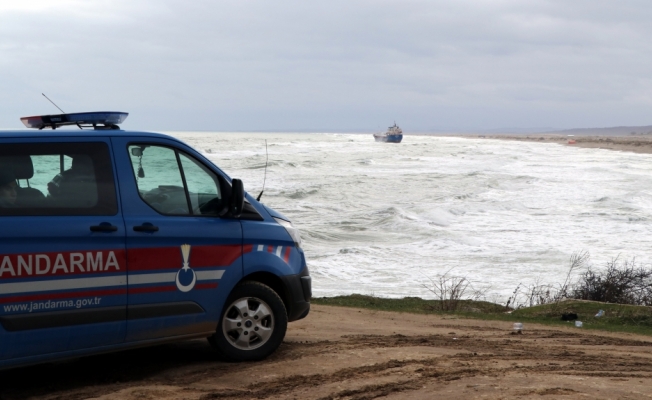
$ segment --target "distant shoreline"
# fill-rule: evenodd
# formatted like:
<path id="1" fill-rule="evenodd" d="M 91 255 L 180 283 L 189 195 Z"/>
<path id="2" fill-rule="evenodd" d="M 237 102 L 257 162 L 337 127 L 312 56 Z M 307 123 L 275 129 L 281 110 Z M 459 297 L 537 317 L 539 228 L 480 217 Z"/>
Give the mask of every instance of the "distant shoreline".
<path id="1" fill-rule="evenodd" d="M 647 154 L 652 154 L 652 135 L 638 135 L 624 136 L 620 135 L 610 136 L 597 136 L 549 134 L 492 134 L 488 135 L 482 134 L 449 134 L 444 136 L 480 139 L 490 139 L 533 142 L 546 143 L 556 143 L 564 145 L 586 148 L 596 148 Z"/>

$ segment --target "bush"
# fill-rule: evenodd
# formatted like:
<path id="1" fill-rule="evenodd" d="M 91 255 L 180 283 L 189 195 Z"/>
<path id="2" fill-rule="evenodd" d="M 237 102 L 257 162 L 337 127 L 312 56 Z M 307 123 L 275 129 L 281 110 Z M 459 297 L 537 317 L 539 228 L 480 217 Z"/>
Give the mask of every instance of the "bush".
<path id="1" fill-rule="evenodd" d="M 457 311 L 463 300 L 470 300 L 477 301 L 484 296 L 486 290 L 478 290 L 474 289 L 471 283 L 466 277 L 451 275 L 452 267 L 450 270 L 433 278 L 426 276 L 427 279 L 430 280 L 430 284 L 422 284 L 420 285 L 434 294 L 437 301 L 437 310 L 445 312 Z"/>
<path id="2" fill-rule="evenodd" d="M 589 266 L 579 279 L 570 292 L 570 298 L 622 304 L 652 306 L 652 270 L 636 266 L 635 260 L 619 262 L 617 257 L 608 263 L 605 271 L 597 271 Z"/>
<path id="3" fill-rule="evenodd" d="M 565 298 L 569 297 L 572 276 L 575 271 L 588 265 L 589 259 L 589 253 L 585 251 L 580 251 L 572 254 L 569 260 L 569 269 L 567 275 L 563 284 L 553 285 L 541 283 L 540 278 L 537 278 L 534 283 L 527 285 L 518 284 L 512 295 L 506 302 L 506 308 L 519 309 L 525 307 L 531 307 L 550 304 L 557 304 Z"/>

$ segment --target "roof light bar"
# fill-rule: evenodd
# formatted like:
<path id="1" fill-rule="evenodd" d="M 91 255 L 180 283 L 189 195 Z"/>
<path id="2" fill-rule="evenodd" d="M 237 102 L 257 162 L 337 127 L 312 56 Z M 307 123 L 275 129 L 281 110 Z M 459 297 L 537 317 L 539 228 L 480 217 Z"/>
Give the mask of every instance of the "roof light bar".
<path id="1" fill-rule="evenodd" d="M 129 113 L 121 112 L 111 112 L 104 111 L 100 112 L 91 112 L 49 115 L 22 117 L 21 122 L 28 128 L 42 129 L 47 128 L 55 129 L 62 126 L 71 125 L 91 127 L 97 129 L 120 129 L 118 125 L 122 123 L 127 117 Z"/>

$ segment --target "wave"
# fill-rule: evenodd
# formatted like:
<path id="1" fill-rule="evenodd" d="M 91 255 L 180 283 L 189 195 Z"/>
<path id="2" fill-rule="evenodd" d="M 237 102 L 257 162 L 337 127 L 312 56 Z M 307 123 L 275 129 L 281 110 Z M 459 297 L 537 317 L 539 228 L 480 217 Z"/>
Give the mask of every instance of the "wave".
<path id="1" fill-rule="evenodd" d="M 184 135 L 230 176 L 243 178 L 246 187 L 262 186 L 266 138 L 270 151 L 264 202 L 292 219 L 304 239 L 306 258 L 315 274 L 315 295 L 372 292 L 385 296 L 403 296 L 418 293 L 420 270 L 436 275 L 454 266 L 472 281 L 491 284 L 495 292 L 508 297 L 519 282 L 527 284 L 533 275 L 546 276 L 553 282 L 564 279 L 570 254 L 583 249 L 590 251 L 595 266 L 602 266 L 602 260 L 619 254 L 645 262 L 652 259 L 646 252 L 652 206 L 652 177 L 647 172 L 650 165 L 649 157 L 617 152 L 529 143 L 422 136 L 406 136 L 400 145 L 390 146 L 375 143 L 370 135 L 201 133 Z"/>
<path id="2" fill-rule="evenodd" d="M 296 189 L 298 190 L 288 191 L 282 191 L 277 195 L 290 199 L 304 199 L 308 197 L 318 193 L 320 191 L 317 189 L 306 190 L 304 189 Z"/>

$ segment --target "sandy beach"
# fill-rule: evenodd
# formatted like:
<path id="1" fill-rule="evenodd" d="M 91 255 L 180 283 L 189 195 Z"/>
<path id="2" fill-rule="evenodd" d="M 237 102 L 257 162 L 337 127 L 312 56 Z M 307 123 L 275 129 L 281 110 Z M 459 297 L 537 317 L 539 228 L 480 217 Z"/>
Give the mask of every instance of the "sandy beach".
<path id="1" fill-rule="evenodd" d="M 556 134 L 532 134 L 526 135 L 494 134 L 492 135 L 462 135 L 458 137 L 467 137 L 506 140 L 557 143 L 570 146 L 588 148 L 595 148 L 648 154 L 652 153 L 652 135 L 611 136 L 585 135 L 577 136 L 572 136 Z"/>
<path id="2" fill-rule="evenodd" d="M 541 398 L 649 398 L 649 389 L 652 385 L 652 338 L 630 334 L 593 331 L 572 327 L 550 327 L 525 324 L 523 334 L 513 334 L 512 324 L 507 322 L 461 319 L 451 316 L 417 315 L 315 305 L 308 318 L 291 324 L 284 342 L 277 352 L 263 362 L 245 363 L 223 363 L 203 339 L 8 371 L 0 373 L 0 395 L 1 399 L 197 399 L 375 399 L 486 398 L 490 399 Z"/>

